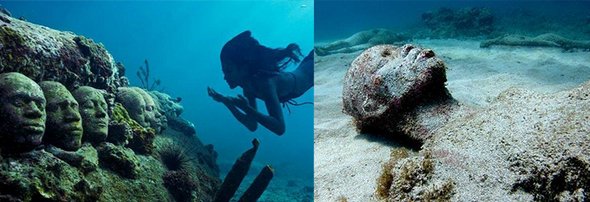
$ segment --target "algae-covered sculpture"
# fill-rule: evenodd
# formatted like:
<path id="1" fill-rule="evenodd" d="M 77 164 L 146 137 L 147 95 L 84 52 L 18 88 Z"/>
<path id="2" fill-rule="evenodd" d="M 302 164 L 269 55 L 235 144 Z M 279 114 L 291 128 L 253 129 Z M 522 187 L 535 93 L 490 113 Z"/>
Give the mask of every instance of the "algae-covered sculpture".
<path id="1" fill-rule="evenodd" d="M 139 123 L 142 127 L 149 127 L 149 123 L 146 120 L 146 113 L 145 111 L 146 105 L 145 101 L 143 97 L 140 93 L 133 89 L 128 87 L 120 87 L 116 96 L 116 101 L 121 103 L 128 112 L 131 118 Z"/>
<path id="2" fill-rule="evenodd" d="M 158 132 L 161 131 L 162 125 L 164 123 L 161 123 L 159 117 L 161 116 L 160 113 L 160 109 L 158 104 L 157 106 L 154 100 L 145 90 L 138 87 L 129 87 L 137 91 L 141 95 L 144 100 L 146 104 L 145 113 L 145 120 L 149 125 L 150 127 L 154 129 Z"/>
<path id="3" fill-rule="evenodd" d="M 50 144 L 62 149 L 69 151 L 74 151 L 80 148 L 83 132 L 82 123 L 78 103 L 64 85 L 53 81 L 44 81 L 39 84 L 43 90 L 45 96 L 47 100 L 47 110 L 46 133 L 44 136 L 43 140 L 46 144 Z"/>
<path id="4" fill-rule="evenodd" d="M 345 76 L 343 86 L 343 100 L 344 112 L 354 117 L 355 126 L 362 132 L 383 133 L 403 138 L 409 137 L 412 145 L 416 139 L 420 142 L 429 138 L 428 128 L 435 127 L 439 122 L 431 123 L 440 114 L 442 110 L 450 108 L 454 102 L 445 86 L 446 78 L 446 68 L 442 60 L 437 58 L 432 50 L 419 48 L 409 44 L 400 47 L 389 45 L 380 45 L 372 47 L 366 50 L 353 61 Z M 425 119 L 421 119 L 423 114 L 430 115 Z"/>
<path id="5" fill-rule="evenodd" d="M 45 110 L 46 100 L 40 87 L 34 81 L 19 73 L 13 72 L 0 74 L 0 145 L 3 153 L 9 153 L 16 152 L 16 153 L 29 151 L 41 144 L 45 128 L 46 114 Z"/>
<path id="6" fill-rule="evenodd" d="M 384 29 L 372 29 L 359 32 L 345 39 L 336 41 L 322 46 L 315 46 L 315 53 L 320 56 L 338 53 L 349 53 L 365 49 L 372 46 L 382 44 L 394 44 L 407 42 L 411 38 L 400 33 L 396 33 L 390 30 Z"/>
<path id="7" fill-rule="evenodd" d="M 73 95 L 79 104 L 79 111 L 82 118 L 82 124 L 84 133 L 83 138 L 83 142 L 89 142 L 94 144 L 102 142 L 106 139 L 108 134 L 108 130 L 109 116 L 107 112 L 107 104 L 102 93 L 98 90 L 94 88 L 87 86 L 83 86 L 73 91 Z"/>

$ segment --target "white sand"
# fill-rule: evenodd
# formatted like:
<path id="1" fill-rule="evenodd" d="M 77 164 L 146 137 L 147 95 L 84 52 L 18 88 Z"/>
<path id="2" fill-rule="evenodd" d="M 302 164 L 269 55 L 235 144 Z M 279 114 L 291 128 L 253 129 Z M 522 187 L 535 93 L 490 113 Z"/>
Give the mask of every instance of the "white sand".
<path id="1" fill-rule="evenodd" d="M 552 93 L 571 89 L 590 79 L 590 54 L 586 52 L 565 53 L 558 49 L 534 48 L 496 47 L 480 49 L 478 41 L 439 40 L 422 40 L 412 42 L 426 48 L 431 48 L 447 64 L 447 86 L 454 98 L 465 104 L 480 108 L 488 107 L 500 93 L 512 87 L 522 88 L 543 93 Z M 389 159 L 390 148 L 396 147 L 391 142 L 376 140 L 370 136 L 358 134 L 351 123 L 351 117 L 342 113 L 342 79 L 350 63 L 360 52 L 348 54 L 338 54 L 321 57 L 316 57 L 315 70 L 314 143 L 314 201 L 335 201 L 343 197 L 351 201 L 375 201 L 374 195 L 376 180 L 381 171 L 382 164 Z"/>

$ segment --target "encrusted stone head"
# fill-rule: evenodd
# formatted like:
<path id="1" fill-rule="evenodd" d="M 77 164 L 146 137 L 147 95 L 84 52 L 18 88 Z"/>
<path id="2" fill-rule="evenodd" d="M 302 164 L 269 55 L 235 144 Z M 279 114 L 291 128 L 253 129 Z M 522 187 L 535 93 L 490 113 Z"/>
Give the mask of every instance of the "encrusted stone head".
<path id="1" fill-rule="evenodd" d="M 157 124 L 157 121 L 155 117 L 155 113 L 157 112 L 156 105 L 153 99 L 152 98 L 145 90 L 138 87 L 130 87 L 134 90 L 140 94 L 146 104 L 145 107 L 145 117 L 146 121 L 150 127 L 155 128 Z"/>
<path id="2" fill-rule="evenodd" d="M 107 111 L 108 109 L 107 104 L 102 93 L 98 90 L 92 87 L 88 86 L 82 86 L 73 91 L 73 95 L 79 104 L 79 111 L 82 118 L 82 124 L 84 133 L 83 138 L 83 142 L 98 143 L 103 142 L 107 137 L 108 133 L 108 129 L 109 117 Z"/>
<path id="3" fill-rule="evenodd" d="M 128 87 L 120 87 L 116 96 L 116 101 L 122 104 L 124 108 L 128 111 L 130 117 L 144 127 L 148 127 L 150 126 L 146 119 L 146 103 L 143 97 L 140 93 L 133 89 Z"/>
<path id="4" fill-rule="evenodd" d="M 43 92 L 37 83 L 20 73 L 12 72 L 0 74 L 0 144 L 2 148 L 2 152 L 24 152 L 29 151 L 41 144 L 45 128 L 46 113 L 45 110 L 46 101 Z"/>
<path id="5" fill-rule="evenodd" d="M 78 150 L 81 146 L 81 141 L 83 132 L 81 116 L 80 116 L 78 103 L 64 85 L 60 83 L 52 81 L 42 81 L 40 85 L 44 93 L 47 100 L 47 119 L 46 126 L 47 130 L 43 139 L 46 144 L 51 144 L 59 148 L 70 151 Z"/>

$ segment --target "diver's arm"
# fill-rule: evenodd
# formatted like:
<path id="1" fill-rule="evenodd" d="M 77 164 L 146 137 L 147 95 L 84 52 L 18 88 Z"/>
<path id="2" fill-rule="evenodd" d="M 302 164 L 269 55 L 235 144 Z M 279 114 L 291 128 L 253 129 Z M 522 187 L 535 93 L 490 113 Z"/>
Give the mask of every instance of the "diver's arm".
<path id="1" fill-rule="evenodd" d="M 212 88 L 208 87 L 208 94 L 216 101 L 223 103 L 230 111 L 235 118 L 246 127 L 251 131 L 255 131 L 257 128 L 257 123 L 255 119 L 247 114 L 246 114 L 238 109 L 236 105 L 240 102 L 239 98 L 235 98 L 227 96 L 224 96 L 220 94 L 214 90 Z"/>
<path id="2" fill-rule="evenodd" d="M 231 100 L 234 99 L 238 99 L 236 98 L 226 98 L 227 101 L 222 102 L 230 111 L 235 118 L 247 128 L 251 131 L 255 131 L 257 128 L 257 123 L 255 119 L 247 114 L 245 114 L 239 110 L 238 109 L 234 103 L 236 102 Z"/>
<path id="3" fill-rule="evenodd" d="M 260 94 L 266 95 L 264 100 L 268 111 L 269 115 L 262 114 L 255 108 L 249 107 L 245 107 L 243 110 L 249 115 L 254 117 L 256 121 L 274 133 L 278 135 L 284 134 L 285 130 L 285 125 L 282 112 L 280 107 L 280 103 L 276 92 L 276 88 L 275 83 L 269 82 L 266 88 L 262 88 Z"/>

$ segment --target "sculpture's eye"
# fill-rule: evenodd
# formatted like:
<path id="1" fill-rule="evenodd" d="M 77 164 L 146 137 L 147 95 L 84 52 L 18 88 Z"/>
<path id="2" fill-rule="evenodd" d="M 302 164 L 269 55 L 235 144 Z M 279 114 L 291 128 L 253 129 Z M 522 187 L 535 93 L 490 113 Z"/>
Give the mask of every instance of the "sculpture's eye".
<path id="1" fill-rule="evenodd" d="M 24 100 L 20 99 L 16 99 L 13 101 L 13 105 L 17 107 L 24 107 L 26 104 Z"/>
<path id="2" fill-rule="evenodd" d="M 84 102 L 82 106 L 84 108 L 89 109 L 94 108 L 94 103 L 92 101 L 88 100 L 89 101 Z"/>

